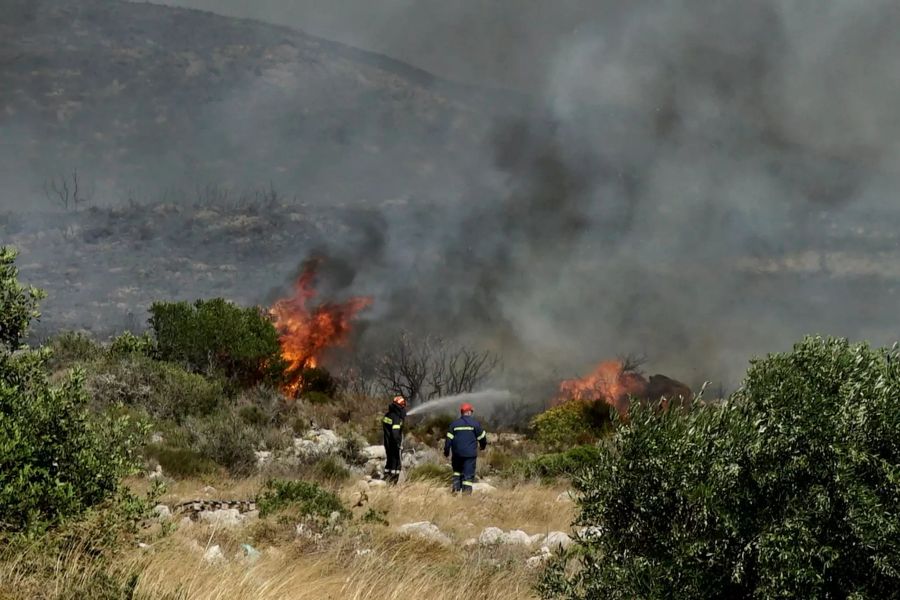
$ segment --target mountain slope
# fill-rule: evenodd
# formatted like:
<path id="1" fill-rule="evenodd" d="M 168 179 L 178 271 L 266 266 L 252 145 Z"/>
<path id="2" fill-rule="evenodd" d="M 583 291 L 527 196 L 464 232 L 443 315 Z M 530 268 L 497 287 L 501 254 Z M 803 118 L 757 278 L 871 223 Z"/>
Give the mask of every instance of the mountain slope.
<path id="1" fill-rule="evenodd" d="M 308 201 L 382 199 L 401 194 L 425 193 L 440 181 L 441 164 L 470 158 L 493 114 L 519 104 L 519 97 L 450 84 L 402 63 L 285 28 L 198 11 L 107 0 L 6 0 L 0 15 L 0 156 L 8 168 L 0 177 L 32 185 L 77 167 L 103 191 L 155 193 L 164 188 L 214 183 L 240 187 L 273 184 Z"/>

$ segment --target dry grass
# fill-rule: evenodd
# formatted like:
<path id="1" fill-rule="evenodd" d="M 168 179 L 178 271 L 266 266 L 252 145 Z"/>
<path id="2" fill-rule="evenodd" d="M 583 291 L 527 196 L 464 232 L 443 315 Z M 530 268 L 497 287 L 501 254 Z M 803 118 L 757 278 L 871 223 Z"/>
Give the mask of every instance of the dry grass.
<path id="1" fill-rule="evenodd" d="M 150 549 L 125 549 L 109 569 L 75 548 L 58 557 L 44 557 L 39 569 L 33 568 L 37 557 L 26 553 L 0 562 L 0 598 L 103 599 L 125 597 L 112 590 L 100 596 L 95 589 L 100 581 L 111 590 L 137 572 L 133 599 L 240 599 L 279 600 L 331 599 L 375 600 L 423 598 L 472 600 L 537 598 L 532 589 L 538 574 L 525 567 L 525 560 L 537 550 L 518 547 L 463 547 L 462 541 L 478 536 L 485 526 L 524 530 L 530 534 L 569 529 L 573 514 L 572 504 L 555 501 L 562 489 L 528 485 L 500 488 L 494 494 L 459 497 L 432 483 L 419 482 L 367 490 L 362 506 L 353 508 L 355 518 L 317 542 L 295 537 L 296 519 L 272 517 L 233 531 L 197 523 L 153 540 L 153 529 L 145 532 Z M 395 533 L 398 526 L 415 521 L 432 521 L 456 543 L 448 547 Z M 257 478 L 216 484 L 217 497 L 251 497 L 262 483 Z M 203 496 L 204 482 L 187 481 L 174 484 L 166 501 Z M 209 565 L 203 559 L 205 549 L 219 544 L 229 561 L 223 565 Z M 341 488 L 340 495 L 350 507 L 364 497 L 358 482 Z M 253 563 L 241 558 L 241 544 L 250 542 L 262 552 Z M 361 518 L 370 508 L 380 512 L 389 524 L 365 523 Z"/>

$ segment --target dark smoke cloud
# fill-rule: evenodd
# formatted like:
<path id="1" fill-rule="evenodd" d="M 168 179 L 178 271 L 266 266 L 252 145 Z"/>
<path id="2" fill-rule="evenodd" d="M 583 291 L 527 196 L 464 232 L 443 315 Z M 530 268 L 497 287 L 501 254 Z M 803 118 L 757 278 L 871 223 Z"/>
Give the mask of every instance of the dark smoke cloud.
<path id="1" fill-rule="evenodd" d="M 579 375 L 601 359 L 632 351 L 649 355 L 651 368 L 696 384 L 707 377 L 735 384 L 751 355 L 782 349 L 806 333 L 839 334 L 886 344 L 895 337 L 898 211 L 896 203 L 900 86 L 900 16 L 891 2 L 746 1 L 464 2 L 239 2 L 180 0 L 179 4 L 289 23 L 314 33 L 340 38 L 435 70 L 438 75 L 529 91 L 544 110 L 489 119 L 468 145 L 449 148 L 426 129 L 400 127 L 376 111 L 383 98 L 372 98 L 372 112 L 347 109 L 346 148 L 377 138 L 389 159 L 413 147 L 434 150 L 434 158 L 414 185 L 351 150 L 313 157 L 305 164 L 309 195 L 349 203 L 375 199 L 370 208 L 348 210 L 340 224 L 318 239 L 297 244 L 295 264 L 305 255 L 327 256 L 320 278 L 325 296 L 368 294 L 376 298 L 359 341 L 361 352 L 374 352 L 401 330 L 450 336 L 503 353 L 509 378 Z M 272 73 L 237 83 L 205 118 L 219 126 L 209 146 L 241 145 L 241 152 L 264 151 L 279 134 L 278 120 L 267 120 L 297 98 L 326 104 L 333 96 L 314 96 L 330 77 L 272 87 Z M 269 267 L 266 290 L 283 281 L 284 271 Z M 346 182 L 378 181 L 363 194 Z"/>

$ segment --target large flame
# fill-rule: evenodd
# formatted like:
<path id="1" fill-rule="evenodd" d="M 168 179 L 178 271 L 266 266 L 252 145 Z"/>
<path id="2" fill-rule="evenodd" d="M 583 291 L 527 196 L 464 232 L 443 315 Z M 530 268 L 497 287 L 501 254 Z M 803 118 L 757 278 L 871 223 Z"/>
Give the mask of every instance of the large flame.
<path id="1" fill-rule="evenodd" d="M 622 414 L 627 414 L 630 396 L 640 398 L 645 396 L 647 391 L 647 381 L 638 373 L 626 370 L 621 360 L 603 361 L 589 374 L 583 378 L 564 380 L 560 385 L 559 401 L 572 400 L 590 402 L 602 401 L 614 407 Z"/>
<path id="2" fill-rule="evenodd" d="M 371 297 L 356 297 L 344 302 L 326 302 L 310 307 L 310 303 L 316 295 L 314 284 L 318 261 L 307 261 L 300 276 L 296 282 L 293 295 L 276 302 L 269 311 L 279 335 L 283 358 L 288 364 L 288 381 L 284 391 L 293 397 L 302 385 L 301 376 L 303 369 L 317 366 L 325 349 L 346 344 L 353 320 L 357 313 L 371 304 Z"/>

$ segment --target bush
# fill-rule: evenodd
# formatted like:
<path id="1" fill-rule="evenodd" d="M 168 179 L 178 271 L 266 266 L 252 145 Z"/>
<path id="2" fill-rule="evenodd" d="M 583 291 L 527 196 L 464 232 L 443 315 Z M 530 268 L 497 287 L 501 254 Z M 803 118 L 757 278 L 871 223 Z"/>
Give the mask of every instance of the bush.
<path id="1" fill-rule="evenodd" d="M 190 446 L 196 449 L 199 455 L 225 468 L 234 475 L 241 476 L 251 473 L 256 467 L 257 462 L 255 451 L 259 437 L 257 431 L 243 422 L 235 412 L 225 411 L 205 419 L 193 418 L 186 422 L 191 442 Z"/>
<path id="2" fill-rule="evenodd" d="M 427 463 L 423 463 L 411 468 L 408 473 L 407 479 L 410 481 L 432 481 L 449 485 L 452 478 L 452 470 L 450 466 L 445 464 Z"/>
<path id="3" fill-rule="evenodd" d="M 136 354 L 148 357 L 153 357 L 157 354 L 156 341 L 147 333 L 137 336 L 130 332 L 125 332 L 112 340 L 108 350 L 109 354 L 114 357 L 121 357 Z"/>
<path id="4" fill-rule="evenodd" d="M 178 478 L 199 477 L 217 472 L 218 467 L 216 463 L 191 449 L 161 445 L 148 445 L 144 451 L 144 455 L 149 459 L 155 460 L 162 468 L 164 474 Z"/>
<path id="5" fill-rule="evenodd" d="M 315 464 L 314 468 L 316 476 L 321 480 L 336 483 L 344 481 L 350 477 L 350 472 L 346 465 L 341 459 L 334 456 L 327 456 L 318 460 Z"/>
<path id="6" fill-rule="evenodd" d="M 285 367 L 277 333 L 271 321 L 257 308 L 242 308 L 218 298 L 211 300 L 199 300 L 192 305 L 185 302 L 169 303 L 154 303 L 151 307 L 150 325 L 155 335 L 160 359 L 185 364 L 188 369 L 198 373 L 219 372 L 236 384 L 247 387 L 266 382 L 276 384 L 281 382 Z"/>
<path id="7" fill-rule="evenodd" d="M 83 363 L 102 357 L 103 347 L 85 334 L 80 332 L 66 332 L 52 338 L 48 344 L 52 354 L 48 364 L 51 369 L 56 369 L 68 367 L 78 363 Z"/>
<path id="8" fill-rule="evenodd" d="M 576 482 L 581 496 L 578 524 L 598 527 L 600 535 L 580 541 L 581 567 L 567 577 L 564 563 L 550 569 L 542 584 L 543 596 L 566 598 L 871 598 L 894 597 L 900 586 L 900 381 L 900 351 L 873 349 L 838 339 L 808 338 L 789 352 L 753 362 L 741 389 L 723 404 L 702 406 L 690 412 L 676 409 L 661 413 L 637 406 L 603 452 L 597 466 Z"/>
<path id="9" fill-rule="evenodd" d="M 126 418 L 92 418 L 86 410 L 87 396 L 84 391 L 82 373 L 75 371 L 58 388 L 49 383 L 46 367 L 50 352 L 45 350 L 18 349 L 30 318 L 36 314 L 36 299 L 42 297 L 38 291 L 24 288 L 15 281 L 16 271 L 12 265 L 13 253 L 3 248 L 0 252 L 0 501 L 1 529 L 14 531 L 43 529 L 79 515 L 110 497 L 119 489 L 121 478 L 137 466 L 137 450 L 142 430 Z"/>
<path id="10" fill-rule="evenodd" d="M 329 517 L 333 512 L 338 512 L 344 515 L 348 513 L 337 496 L 316 484 L 303 481 L 294 481 L 273 479 L 266 482 L 263 492 L 256 498 L 261 517 L 265 517 L 275 512 L 287 509 L 296 510 L 300 515 L 307 516 Z"/>
<path id="11" fill-rule="evenodd" d="M 592 445 L 585 445 L 572 448 L 565 452 L 542 455 L 535 458 L 522 460 L 514 462 L 509 469 L 508 474 L 529 479 L 535 478 L 545 480 L 549 480 L 564 477 L 572 478 L 599 464 L 603 452 L 600 447 Z"/>
<path id="12" fill-rule="evenodd" d="M 574 444 L 590 444 L 596 442 L 610 428 L 610 406 L 604 402 L 585 402 L 572 400 L 550 409 L 538 415 L 532 420 L 531 425 L 535 432 L 535 439 L 549 450 L 557 451 L 569 448 Z"/>
<path id="13" fill-rule="evenodd" d="M 308 399 L 308 395 L 316 394 L 330 398 L 334 396 L 338 388 L 337 382 L 327 369 L 319 367 L 308 367 L 303 369 L 300 375 L 301 386 L 300 389 L 300 396 Z"/>
<path id="14" fill-rule="evenodd" d="M 122 405 L 141 408 L 157 419 L 169 419 L 181 424 L 189 416 L 203 416 L 211 414 L 221 405 L 225 392 L 221 382 L 188 372 L 178 365 L 154 360 L 139 354 L 134 354 L 119 360 L 106 359 L 84 366 L 88 370 L 87 386 L 96 404 L 103 406 Z"/>

